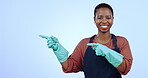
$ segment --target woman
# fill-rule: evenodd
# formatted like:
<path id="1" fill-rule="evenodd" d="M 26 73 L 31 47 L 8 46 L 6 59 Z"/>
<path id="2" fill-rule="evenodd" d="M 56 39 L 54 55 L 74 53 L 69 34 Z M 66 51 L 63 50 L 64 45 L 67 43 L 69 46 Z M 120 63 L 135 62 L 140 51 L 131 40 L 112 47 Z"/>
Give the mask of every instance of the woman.
<path id="1" fill-rule="evenodd" d="M 102 4 L 97 5 L 94 11 L 94 21 L 98 30 L 98 34 L 93 36 L 90 38 L 86 38 L 80 41 L 79 43 L 76 47 L 73 53 L 68 57 L 68 52 L 58 41 L 58 39 L 52 36 L 51 37 L 40 35 L 40 37 L 45 38 L 48 40 L 48 47 L 53 49 L 54 52 L 62 66 L 64 72 L 67 73 L 75 72 L 84 71 L 85 78 L 121 78 L 121 75 L 126 75 L 130 70 L 132 64 L 132 60 L 133 60 L 129 44 L 126 38 L 120 36 L 116 36 L 110 33 L 110 29 L 112 26 L 114 17 L 113 10 L 111 6 L 105 3 L 100 3 Z"/>

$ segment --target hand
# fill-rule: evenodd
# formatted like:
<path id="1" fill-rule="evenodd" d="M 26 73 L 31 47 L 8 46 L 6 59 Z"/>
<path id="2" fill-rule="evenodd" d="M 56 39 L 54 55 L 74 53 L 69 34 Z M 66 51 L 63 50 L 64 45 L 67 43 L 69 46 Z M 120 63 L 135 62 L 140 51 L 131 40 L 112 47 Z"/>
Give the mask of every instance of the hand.
<path id="1" fill-rule="evenodd" d="M 104 56 L 109 52 L 104 50 L 108 49 L 109 49 L 109 48 L 101 44 L 97 43 L 89 43 L 86 45 L 91 46 L 93 46 L 93 50 L 97 51 L 96 52 L 96 55 L 100 56 L 98 55 L 103 56 Z"/>
<path id="2" fill-rule="evenodd" d="M 95 50 L 96 54 L 97 55 L 104 56 L 108 61 L 110 63 L 115 67 L 117 67 L 122 63 L 123 59 L 124 56 L 109 48 L 101 44 L 97 43 L 89 43 L 86 45 L 91 46 L 95 47 L 92 49 Z"/>
<path id="3" fill-rule="evenodd" d="M 48 48 L 52 48 L 54 51 L 57 50 L 59 41 L 58 40 L 56 37 L 52 36 L 48 37 L 49 36 L 39 35 L 41 37 L 47 39 L 47 44 Z"/>
<path id="4" fill-rule="evenodd" d="M 52 48 L 54 52 L 54 53 L 57 57 L 60 63 L 65 62 L 66 61 L 68 57 L 68 53 L 69 53 L 59 42 L 57 38 L 53 36 L 47 37 L 49 36 L 39 35 L 41 37 L 47 39 L 47 44 L 48 48 Z"/>

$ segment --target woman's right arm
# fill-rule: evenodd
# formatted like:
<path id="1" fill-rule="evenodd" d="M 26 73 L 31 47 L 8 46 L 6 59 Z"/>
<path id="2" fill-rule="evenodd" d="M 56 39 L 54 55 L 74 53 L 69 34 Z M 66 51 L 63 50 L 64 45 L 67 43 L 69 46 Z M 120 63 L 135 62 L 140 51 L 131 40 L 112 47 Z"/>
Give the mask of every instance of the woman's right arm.
<path id="1" fill-rule="evenodd" d="M 65 62 L 61 63 L 63 71 L 63 72 L 68 73 L 74 72 L 78 72 L 83 70 L 83 58 L 85 51 L 87 47 L 86 43 L 87 44 L 89 40 L 90 39 L 85 39 L 81 40 L 74 50 L 74 51 L 68 58 Z"/>
<path id="2" fill-rule="evenodd" d="M 68 66 L 68 60 L 64 61 L 66 62 L 61 63 L 63 70 L 67 70 Z"/>

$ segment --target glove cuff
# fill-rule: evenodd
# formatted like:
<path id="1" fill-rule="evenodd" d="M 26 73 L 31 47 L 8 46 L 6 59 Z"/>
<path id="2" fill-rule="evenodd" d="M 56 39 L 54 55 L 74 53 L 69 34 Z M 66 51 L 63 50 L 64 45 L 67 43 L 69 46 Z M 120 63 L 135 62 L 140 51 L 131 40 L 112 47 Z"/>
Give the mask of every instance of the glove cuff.
<path id="1" fill-rule="evenodd" d="M 108 61 L 110 63 L 115 67 L 117 67 L 122 63 L 123 59 L 124 56 L 114 51 L 111 51 L 113 52 L 109 52 L 108 55 L 107 53 L 105 57 Z"/>
<path id="2" fill-rule="evenodd" d="M 56 50 L 53 50 L 58 59 L 60 63 L 65 62 L 68 58 L 68 57 L 69 52 L 61 45 L 59 43 Z"/>
<path id="3" fill-rule="evenodd" d="M 61 59 L 58 59 L 60 63 L 61 63 L 65 62 L 68 58 L 69 57 L 65 57 Z"/>

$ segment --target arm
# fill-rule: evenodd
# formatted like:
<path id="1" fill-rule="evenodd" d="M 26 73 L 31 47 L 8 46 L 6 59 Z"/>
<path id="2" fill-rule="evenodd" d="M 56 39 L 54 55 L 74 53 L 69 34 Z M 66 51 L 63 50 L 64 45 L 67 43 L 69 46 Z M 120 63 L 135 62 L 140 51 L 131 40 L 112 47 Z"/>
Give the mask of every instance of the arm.
<path id="1" fill-rule="evenodd" d="M 85 51 L 88 46 L 86 44 L 88 43 L 89 39 L 85 39 L 81 40 L 74 50 L 73 52 L 65 62 L 61 63 L 63 71 L 63 72 L 68 73 L 74 72 L 78 72 L 83 70 L 83 58 Z"/>
<path id="2" fill-rule="evenodd" d="M 121 52 L 120 53 L 124 56 L 123 61 L 121 64 L 121 66 L 120 64 L 117 68 L 119 72 L 123 75 L 125 75 L 130 71 L 132 64 L 133 59 L 132 55 L 129 44 L 126 38 L 122 37 L 118 39 L 121 39 L 119 40 L 118 40 L 118 44 Z"/>
<path id="3" fill-rule="evenodd" d="M 126 72 L 125 71 L 126 66 L 125 65 L 125 61 L 124 58 L 122 62 L 117 68 L 117 70 L 121 72 L 122 73 Z"/>
<path id="4" fill-rule="evenodd" d="M 86 48 L 86 46 L 85 46 L 88 40 L 88 39 L 86 40 L 82 40 L 77 46 L 74 51 L 69 57 L 68 59 L 68 51 L 61 45 L 60 44 L 57 39 L 58 38 L 56 38 L 52 36 L 51 37 L 40 35 L 40 37 L 47 39 L 47 41 L 48 45 L 47 43 L 48 48 L 52 48 L 53 50 L 53 51 L 57 57 L 62 66 L 63 70 L 63 72 L 68 73 L 73 72 L 77 72 L 83 70 L 83 65 L 82 67 L 83 63 L 83 54 Z"/>
<path id="5" fill-rule="evenodd" d="M 119 53 L 118 53 L 111 49 L 101 44 L 95 43 L 90 43 L 86 45 L 93 46 L 95 47 L 93 48 L 96 52 L 96 55 L 100 56 L 104 56 L 108 61 L 110 63 L 115 67 L 117 68 L 120 73 L 124 75 L 128 73 L 131 67 L 132 61 L 132 57 L 131 53 L 127 40 L 124 38 L 123 37 L 120 41 L 119 39 L 120 43 L 124 43 L 122 44 L 120 44 L 120 48 L 121 52 Z"/>
<path id="6" fill-rule="evenodd" d="M 68 60 L 64 61 L 66 62 L 61 63 L 63 70 L 66 71 L 68 67 Z"/>
<path id="7" fill-rule="evenodd" d="M 38 35 L 41 37 L 47 39 L 47 44 L 48 48 L 52 48 L 54 53 L 57 57 L 60 63 L 62 63 L 66 61 L 68 57 L 69 52 L 61 45 L 56 37 L 50 36 L 50 37 L 42 35 Z"/>
<path id="8" fill-rule="evenodd" d="M 62 66 L 64 72 L 69 73 L 67 72 L 72 72 L 74 68 L 75 70 L 76 68 L 74 67 L 77 67 L 73 64 L 75 64 L 73 60 L 72 58 L 72 61 L 69 57 L 68 59 L 68 54 L 69 52 L 61 45 L 56 37 L 50 36 L 50 37 L 42 35 L 38 35 L 41 37 L 47 39 L 47 44 L 48 48 L 52 48 L 54 53 L 57 57 Z"/>
<path id="9" fill-rule="evenodd" d="M 124 56 L 109 48 L 108 47 L 98 43 L 89 43 L 86 45 L 90 46 L 94 46 L 93 49 L 94 50 L 95 50 L 97 56 L 102 56 L 106 58 L 108 62 L 114 66 L 114 67 L 118 67 L 123 61 L 123 58 Z"/>

